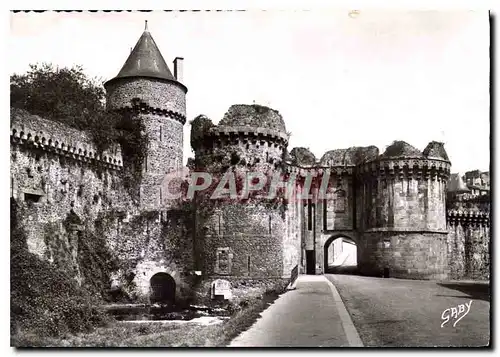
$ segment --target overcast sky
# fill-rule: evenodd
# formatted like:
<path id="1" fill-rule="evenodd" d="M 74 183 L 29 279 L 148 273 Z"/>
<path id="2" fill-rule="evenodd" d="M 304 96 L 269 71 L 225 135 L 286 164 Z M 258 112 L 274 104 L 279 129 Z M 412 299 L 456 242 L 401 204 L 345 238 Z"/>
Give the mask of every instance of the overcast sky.
<path id="1" fill-rule="evenodd" d="M 292 134 L 289 149 L 296 146 L 308 147 L 319 158 L 328 150 L 353 146 L 377 145 L 382 152 L 393 140 L 403 140 L 422 150 L 432 140 L 443 141 L 452 162 L 452 171 L 489 170 L 489 21 L 487 12 L 403 12 L 361 11 L 357 14 L 339 10 L 299 12 L 292 11 L 197 13 L 75 13 L 11 14 L 9 60 L 10 72 L 23 73 L 30 63 L 49 62 L 61 66 L 82 65 L 87 74 L 107 80 L 116 75 L 143 31 L 146 18 L 151 33 L 173 72 L 172 60 L 177 56 L 184 57 L 184 84 L 188 87 L 187 114 L 189 121 L 199 114 L 205 114 L 217 124 L 231 104 L 263 104 L 278 110 L 283 115 L 287 128 Z M 189 127 L 186 123 L 185 130 L 184 157 L 193 156 L 189 143 Z"/>

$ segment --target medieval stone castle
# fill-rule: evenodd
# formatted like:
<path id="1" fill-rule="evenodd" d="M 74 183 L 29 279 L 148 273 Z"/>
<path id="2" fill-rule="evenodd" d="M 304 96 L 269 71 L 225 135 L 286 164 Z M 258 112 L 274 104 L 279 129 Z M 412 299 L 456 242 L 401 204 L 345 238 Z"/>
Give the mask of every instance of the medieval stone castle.
<path id="1" fill-rule="evenodd" d="M 113 143 L 104 153 L 99 153 L 91 139 L 86 133 L 16 109 L 11 109 L 11 197 L 19 205 L 18 214 L 26 232 L 29 251 L 57 265 L 63 261 L 74 270 L 76 279 L 83 284 L 85 279 L 78 264 L 79 245 L 85 244 L 87 230 L 104 237 L 109 249 L 119 261 L 119 266 L 108 278 L 109 289 L 122 288 L 131 298 L 146 299 L 159 294 L 168 299 L 191 296 L 205 296 L 213 279 L 223 278 L 230 281 L 237 297 L 240 289 L 259 288 L 270 282 L 289 279 L 295 267 L 300 273 L 322 274 L 328 271 L 332 242 L 339 237 L 356 244 L 358 269 L 361 274 L 407 278 L 432 279 L 489 278 L 489 213 L 469 209 L 453 210 L 447 202 L 451 163 L 442 143 L 431 141 L 423 151 L 397 140 L 382 153 L 374 146 L 331 150 L 318 159 L 306 148 L 288 149 L 289 136 L 283 118 L 276 110 L 257 105 L 232 105 L 217 125 L 203 115 L 192 120 L 191 143 L 196 157 L 188 162 L 191 169 L 219 173 L 245 170 L 273 172 L 304 178 L 310 173 L 322 175 L 329 170 L 328 191 L 334 194 L 328 199 L 319 198 L 316 186 L 307 200 L 281 201 L 274 205 L 260 202 L 210 204 L 201 197 L 189 203 L 165 200 L 164 176 L 181 168 L 183 155 L 183 127 L 186 123 L 186 85 L 182 83 L 182 58 L 175 58 L 172 74 L 150 33 L 146 28 L 117 76 L 105 83 L 108 109 L 129 113 L 131 120 L 142 122 L 142 134 L 147 140 L 146 152 L 141 166 L 131 164 L 118 143 Z M 124 173 L 137 171 L 140 175 L 135 188 L 125 181 Z"/>

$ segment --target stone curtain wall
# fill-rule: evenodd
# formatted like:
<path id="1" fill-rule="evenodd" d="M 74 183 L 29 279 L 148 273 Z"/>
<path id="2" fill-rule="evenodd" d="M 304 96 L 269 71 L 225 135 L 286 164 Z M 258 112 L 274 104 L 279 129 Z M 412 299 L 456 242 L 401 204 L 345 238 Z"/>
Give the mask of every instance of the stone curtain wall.
<path id="1" fill-rule="evenodd" d="M 150 280 L 153 275 L 159 272 L 165 272 L 173 277 L 177 286 L 176 296 L 186 299 L 189 295 L 188 279 L 193 269 L 192 242 L 189 235 L 190 217 L 179 210 L 143 212 L 126 218 L 117 219 L 109 223 L 110 232 L 107 238 L 112 249 L 116 256 L 121 258 L 120 269 L 114 276 L 114 284 L 124 288 L 130 294 L 142 299 L 149 297 Z"/>
<path id="2" fill-rule="evenodd" d="M 321 226 L 321 230 L 327 231 L 340 230 L 353 230 L 354 212 L 354 197 L 353 176 L 345 174 L 347 175 L 331 175 L 329 183 L 329 192 L 333 193 L 334 197 L 323 202 L 322 202 L 322 209 L 317 211 L 317 220 L 323 223 Z"/>
<path id="3" fill-rule="evenodd" d="M 23 112 L 13 111 L 11 118 L 11 164 L 10 168 L 11 196 L 28 209 L 26 211 L 26 220 L 37 224 L 25 224 L 28 238 L 28 244 L 32 251 L 43 258 L 46 247 L 42 233 L 46 224 L 50 224 L 60 227 L 62 222 L 72 210 L 81 218 L 85 217 L 90 222 L 96 220 L 100 212 L 113 208 L 124 211 L 132 209 L 126 193 L 121 187 L 119 172 L 122 168 L 118 147 L 112 153 L 105 153 L 104 157 L 116 160 L 117 164 L 111 164 L 106 160 L 95 155 L 96 151 L 91 141 L 85 134 L 61 124 L 52 122 Z M 35 136 L 39 138 L 38 142 L 35 141 Z"/>
<path id="4" fill-rule="evenodd" d="M 297 200 L 293 200 L 288 206 L 285 213 L 285 219 L 286 231 L 284 235 L 283 248 L 283 277 L 289 278 L 292 270 L 296 265 L 301 263 L 301 242 L 303 218 L 302 215 L 302 203 Z"/>
<path id="5" fill-rule="evenodd" d="M 449 265 L 449 278 L 454 279 L 465 279 L 490 280 L 490 240 L 489 213 L 467 210 L 469 211 L 448 211 L 448 224 L 447 249 Z"/>
<path id="6" fill-rule="evenodd" d="M 155 272 L 167 272 L 177 281 L 177 295 L 188 296 L 190 292 L 185 282 L 193 266 L 192 245 L 189 229 L 191 225 L 190 216 L 183 211 L 156 211 L 142 214 L 123 183 L 122 174 L 125 169 L 122 165 L 119 146 L 115 145 L 101 156 L 97 156 L 95 147 L 85 133 L 60 124 L 23 112 L 13 111 L 11 118 L 11 159 L 10 172 L 11 196 L 19 205 L 17 220 L 26 232 L 29 251 L 60 267 L 72 270 L 78 282 L 102 286 L 106 289 L 120 287 L 133 299 L 147 300 L 149 295 L 149 280 Z M 80 260 L 82 249 L 96 244 L 105 245 L 99 249 L 108 251 L 117 261 L 116 270 L 105 272 L 111 275 L 98 275 L 86 278 L 100 281 L 86 282 L 84 271 L 95 268 L 96 262 Z M 72 220 L 81 221 L 77 224 L 67 224 Z M 99 242 L 87 241 L 99 237 Z"/>
<path id="7" fill-rule="evenodd" d="M 119 145 L 111 145 L 110 148 L 99 155 L 95 146 L 88 134 L 63 124 L 45 119 L 21 109 L 11 108 L 10 114 L 11 122 L 11 141 L 16 144 L 40 150 L 44 152 L 48 153 L 84 164 L 120 170 L 123 166 L 121 150 Z"/>

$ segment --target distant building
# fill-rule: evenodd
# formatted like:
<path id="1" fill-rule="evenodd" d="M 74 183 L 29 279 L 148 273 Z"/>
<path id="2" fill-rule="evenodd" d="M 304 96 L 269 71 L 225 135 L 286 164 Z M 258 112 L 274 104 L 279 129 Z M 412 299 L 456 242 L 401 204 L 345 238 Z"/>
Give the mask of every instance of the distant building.
<path id="1" fill-rule="evenodd" d="M 462 200 L 467 200 L 475 197 L 489 195 L 490 191 L 490 183 L 489 172 L 482 172 L 478 170 L 466 172 L 464 176 L 459 173 L 455 173 L 451 174 L 448 183 L 448 192 L 452 197 L 456 197 Z"/>
<path id="2" fill-rule="evenodd" d="M 489 172 L 482 172 L 478 170 L 470 171 L 465 173 L 464 178 L 465 183 L 466 182 L 467 186 L 471 191 L 470 195 L 474 196 L 487 195 L 490 191 L 490 181 Z"/>

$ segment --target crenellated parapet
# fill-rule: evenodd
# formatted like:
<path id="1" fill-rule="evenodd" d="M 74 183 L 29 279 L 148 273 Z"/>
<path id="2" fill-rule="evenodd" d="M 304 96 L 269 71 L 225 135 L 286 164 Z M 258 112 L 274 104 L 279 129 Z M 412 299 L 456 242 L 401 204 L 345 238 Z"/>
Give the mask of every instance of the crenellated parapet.
<path id="1" fill-rule="evenodd" d="M 204 115 L 197 116 L 191 123 L 191 145 L 199 161 L 225 162 L 229 160 L 231 165 L 254 166 L 270 165 L 276 168 L 283 160 L 288 145 L 289 137 L 281 115 L 274 109 L 258 105 L 242 105 L 232 105 L 217 125 Z"/>
<path id="2" fill-rule="evenodd" d="M 95 147 L 82 131 L 70 128 L 63 124 L 50 121 L 20 110 L 13 110 L 11 114 L 11 128 L 10 132 L 11 144 L 20 146 L 30 149 L 36 149 L 83 163 L 92 165 L 96 165 L 113 170 L 121 170 L 123 166 L 121 151 L 117 144 L 112 150 L 108 150 L 101 154 L 98 153 Z"/>
<path id="3" fill-rule="evenodd" d="M 314 177 L 321 177 L 329 172 L 331 176 L 349 176 L 353 175 L 355 168 L 354 166 L 335 166 L 331 167 L 321 166 L 303 167 L 295 165 L 290 162 L 286 162 L 285 172 L 289 174 L 294 174 L 300 177 L 306 177 L 307 175 L 311 175 Z"/>
<path id="4" fill-rule="evenodd" d="M 270 129 L 245 126 L 215 126 L 204 132 L 194 136 L 193 139 L 203 140 L 208 138 L 212 139 L 215 145 L 223 145 L 229 143 L 235 145 L 252 143 L 254 144 L 267 142 L 271 145 L 283 149 L 287 145 L 289 137 L 286 133 L 284 133 Z"/>
<path id="5" fill-rule="evenodd" d="M 489 227 L 490 221 L 490 214 L 487 212 L 468 210 L 448 210 L 447 213 L 447 220 L 449 225 L 454 226 L 462 225 L 463 226 L 470 226 L 474 227 L 483 226 Z"/>
<path id="6" fill-rule="evenodd" d="M 211 124 L 200 130 L 191 130 L 191 143 L 198 159 L 202 160 L 206 158 L 210 161 L 214 160 L 220 162 L 232 161 L 232 157 L 239 157 L 238 163 L 244 166 L 265 165 L 270 165 L 275 168 L 282 162 L 283 154 L 286 150 L 289 138 L 287 134 L 274 129 L 241 125 L 230 126 L 228 125 L 215 125 Z"/>
<path id="7" fill-rule="evenodd" d="M 19 129 L 11 128 L 11 143 L 17 145 L 21 145 L 28 148 L 36 148 L 71 159 L 80 161 L 86 163 L 100 165 L 113 170 L 120 170 L 124 167 L 120 157 L 114 156 L 100 155 L 92 151 L 88 150 L 83 146 L 78 145 L 74 146 L 69 145 L 62 141 L 54 140 L 50 138 L 47 140 L 45 136 L 40 137 L 36 132 L 25 132 Z"/>
<path id="8" fill-rule="evenodd" d="M 145 115 L 149 114 L 158 116 L 163 117 L 170 118 L 179 122 L 183 125 L 186 123 L 186 116 L 180 112 L 168 109 L 162 108 L 149 104 L 147 100 L 138 100 L 128 103 L 124 103 L 122 107 L 118 111 L 122 112 L 127 111 L 134 115 L 138 115 L 140 114 Z"/>
<path id="9" fill-rule="evenodd" d="M 450 175 L 451 163 L 448 161 L 440 159 L 416 157 L 412 158 L 382 158 L 359 165 L 356 170 L 358 175 L 364 177 L 369 176 L 390 179 L 398 179 L 409 178 L 419 180 L 427 180 L 429 179 L 443 181 L 447 181 Z"/>

